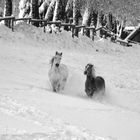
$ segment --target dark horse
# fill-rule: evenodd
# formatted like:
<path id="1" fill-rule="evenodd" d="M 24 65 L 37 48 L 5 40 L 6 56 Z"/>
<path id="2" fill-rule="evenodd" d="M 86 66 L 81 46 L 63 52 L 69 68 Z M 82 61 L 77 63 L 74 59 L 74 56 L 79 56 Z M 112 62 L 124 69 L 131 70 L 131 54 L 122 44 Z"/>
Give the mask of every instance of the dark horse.
<path id="1" fill-rule="evenodd" d="M 95 92 L 102 92 L 103 95 L 105 91 L 105 81 L 101 76 L 97 76 L 96 78 L 95 73 L 94 65 L 90 64 L 87 64 L 85 68 L 84 74 L 88 77 L 86 77 L 85 87 L 85 91 L 87 95 L 87 96 L 92 97 Z"/>

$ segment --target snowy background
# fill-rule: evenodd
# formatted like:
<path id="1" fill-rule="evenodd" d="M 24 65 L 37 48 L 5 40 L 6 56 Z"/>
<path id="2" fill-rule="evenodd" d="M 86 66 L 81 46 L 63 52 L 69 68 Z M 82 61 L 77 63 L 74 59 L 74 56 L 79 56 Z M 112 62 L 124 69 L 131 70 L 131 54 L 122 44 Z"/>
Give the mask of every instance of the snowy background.
<path id="1" fill-rule="evenodd" d="M 66 32 L 64 31 L 58 34 L 53 33 L 51 34 L 48 33 L 44 34 L 43 30 L 24 23 L 21 23 L 16 25 L 13 32 L 8 28 L 3 25 L 0 25 L 0 140 L 139 140 L 140 138 L 140 46 L 136 45 L 132 47 L 125 47 L 115 44 L 103 39 L 97 40 L 94 42 L 87 37 L 73 38 L 71 36 L 71 32 Z M 48 78 L 48 71 L 50 67 L 49 61 L 55 53 L 55 51 L 62 51 L 63 55 L 62 62 L 68 66 L 69 72 L 68 81 L 64 91 L 60 93 L 53 93 Z M 91 99 L 87 97 L 84 91 L 85 74 L 83 74 L 84 68 L 87 63 L 93 63 L 95 66 L 97 75 L 103 76 L 106 82 L 106 91 L 105 96 L 97 95 Z"/>

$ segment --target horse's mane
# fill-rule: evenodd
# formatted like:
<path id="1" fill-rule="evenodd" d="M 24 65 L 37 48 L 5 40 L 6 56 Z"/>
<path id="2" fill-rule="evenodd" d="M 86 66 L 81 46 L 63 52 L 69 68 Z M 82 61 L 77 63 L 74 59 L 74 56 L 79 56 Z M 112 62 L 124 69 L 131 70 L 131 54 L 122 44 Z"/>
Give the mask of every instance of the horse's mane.
<path id="1" fill-rule="evenodd" d="M 54 61 L 54 57 L 52 57 L 52 59 L 50 60 L 51 68 L 52 66 Z"/>
<path id="2" fill-rule="evenodd" d="M 95 77 L 95 72 L 96 74 L 95 67 L 93 64 L 92 71 L 92 76 Z"/>

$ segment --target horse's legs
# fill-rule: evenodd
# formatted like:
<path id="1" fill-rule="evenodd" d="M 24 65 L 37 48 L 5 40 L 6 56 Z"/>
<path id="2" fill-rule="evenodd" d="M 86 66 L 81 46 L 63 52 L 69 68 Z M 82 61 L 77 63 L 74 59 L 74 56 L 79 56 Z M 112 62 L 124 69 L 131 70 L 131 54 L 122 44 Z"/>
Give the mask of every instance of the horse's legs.
<path id="1" fill-rule="evenodd" d="M 55 87 L 53 87 L 53 91 L 56 92 L 57 92 Z"/>
<path id="2" fill-rule="evenodd" d="M 52 83 L 53 91 L 55 92 L 59 92 L 60 90 L 64 90 L 64 89 L 66 82 L 67 79 L 63 79 L 61 82 L 61 80 L 53 81 Z"/>
<path id="3" fill-rule="evenodd" d="M 60 91 L 60 83 L 58 83 L 57 86 L 57 91 Z"/>
<path id="4" fill-rule="evenodd" d="M 64 89 L 66 84 L 66 80 L 68 79 L 63 79 L 62 82 L 62 86 L 61 87 L 63 91 Z"/>
<path id="5" fill-rule="evenodd" d="M 56 92 L 55 84 L 53 82 L 52 85 L 53 92 Z"/>
<path id="6" fill-rule="evenodd" d="M 54 81 L 52 85 L 53 85 L 53 91 L 55 92 L 59 92 L 60 90 L 60 82 L 58 81 Z"/>
<path id="7" fill-rule="evenodd" d="M 52 84 L 53 92 L 57 92 L 56 85 L 57 87 L 57 85 L 56 81 L 53 81 Z"/>
<path id="8" fill-rule="evenodd" d="M 64 82 L 58 81 L 57 84 L 56 88 L 58 92 L 61 90 L 63 90 L 65 86 L 66 80 L 65 82 L 63 81 Z"/>

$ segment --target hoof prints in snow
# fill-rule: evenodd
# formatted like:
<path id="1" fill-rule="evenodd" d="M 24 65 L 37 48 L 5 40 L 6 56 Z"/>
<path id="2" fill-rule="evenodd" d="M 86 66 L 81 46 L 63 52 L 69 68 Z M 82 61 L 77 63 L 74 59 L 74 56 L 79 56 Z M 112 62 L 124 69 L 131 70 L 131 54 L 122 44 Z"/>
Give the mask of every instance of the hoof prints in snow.
<path id="1" fill-rule="evenodd" d="M 96 137 L 98 136 L 92 137 L 92 138 L 86 135 L 82 137 L 78 136 L 75 136 L 68 132 L 64 132 L 60 133 L 58 132 L 56 133 L 49 134 L 41 133 L 26 134 L 20 135 L 6 135 L 8 134 L 2 135 L 0 136 L 0 140 L 116 140 L 118 139 L 109 138 L 105 138 L 107 139 L 100 137 Z"/>
<path id="2" fill-rule="evenodd" d="M 92 134 L 86 130 L 83 130 L 65 123 L 60 120 L 56 119 L 56 118 L 54 119 L 49 115 L 46 113 L 40 111 L 33 107 L 29 107 L 22 105 L 18 103 L 14 100 L 8 97 L 0 96 L 0 111 L 13 116 L 18 116 L 25 119 L 46 127 L 46 133 L 36 133 L 28 134 L 30 133 L 18 134 L 6 134 L 0 135 L 0 140 L 113 140 L 111 139 L 107 139 L 100 137 L 96 136 L 93 134 Z"/>

